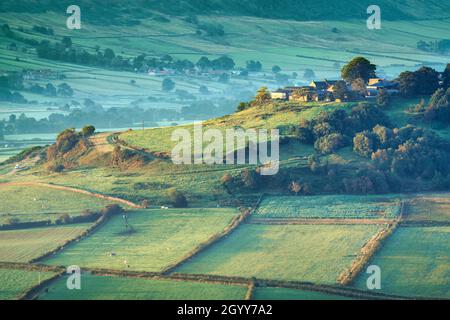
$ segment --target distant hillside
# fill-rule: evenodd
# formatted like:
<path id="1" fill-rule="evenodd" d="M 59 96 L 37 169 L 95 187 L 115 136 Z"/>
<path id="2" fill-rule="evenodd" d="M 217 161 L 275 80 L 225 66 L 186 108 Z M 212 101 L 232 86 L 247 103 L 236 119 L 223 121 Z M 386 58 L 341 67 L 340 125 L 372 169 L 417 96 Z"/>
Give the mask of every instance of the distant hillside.
<path id="1" fill-rule="evenodd" d="M 148 18 L 154 10 L 168 15 L 208 14 L 241 15 L 280 19 L 311 20 L 342 20 L 367 17 L 366 8 L 375 2 L 371 0 L 348 0 L 344 1 L 314 0 L 188 0 L 138 0 L 134 1 L 114 0 L 78 0 L 77 4 L 83 8 L 83 16 L 91 21 L 104 24 L 108 22 L 119 23 L 121 18 L 128 21 L 135 19 Z M 383 18 L 391 20 L 406 19 L 437 19 L 450 17 L 450 2 L 438 0 L 401 0 L 397 1 L 385 0 L 380 0 L 375 3 L 381 7 Z M 41 0 L 37 6 L 35 0 L 2 0 L 0 4 L 0 12 L 29 12 L 62 11 L 74 2 L 70 0 Z"/>

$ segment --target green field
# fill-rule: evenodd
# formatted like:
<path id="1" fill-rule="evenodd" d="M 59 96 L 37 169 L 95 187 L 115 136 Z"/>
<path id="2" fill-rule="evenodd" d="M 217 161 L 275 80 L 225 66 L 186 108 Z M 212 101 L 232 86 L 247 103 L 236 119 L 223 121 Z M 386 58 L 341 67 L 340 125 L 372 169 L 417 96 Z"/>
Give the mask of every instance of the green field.
<path id="1" fill-rule="evenodd" d="M 166 280 L 158 280 L 138 278 L 131 278 L 82 274 L 81 290 L 68 290 L 66 286 L 66 278 L 62 277 L 48 288 L 48 292 L 42 293 L 39 298 L 43 300 L 242 300 L 247 290 L 246 286 L 214 284 L 209 283 Z"/>
<path id="2" fill-rule="evenodd" d="M 157 210 L 143 210 L 131 213 L 129 219 L 132 230 L 126 231 L 122 217 L 118 215 L 114 217 L 92 235 L 75 244 L 71 245 L 62 252 L 46 260 L 46 263 L 56 265 L 69 265 L 74 264 L 84 267 L 90 267 L 110 269 L 121 269 L 145 271 L 160 271 L 169 265 L 177 262 L 197 246 L 225 228 L 238 213 L 233 209 L 179 209 Z M 125 260 L 129 266 L 125 266 Z"/>
<path id="3" fill-rule="evenodd" d="M 352 299 L 343 296 L 328 294 L 320 292 L 305 291 L 296 289 L 276 287 L 256 287 L 254 291 L 252 299 L 257 300 L 350 300 Z"/>
<path id="4" fill-rule="evenodd" d="M 66 213 L 70 215 L 80 215 L 83 211 L 88 209 L 94 211 L 100 209 L 114 202 L 101 199 L 91 196 L 79 193 L 38 186 L 8 185 L 0 185 L 0 224 L 5 223 L 10 219 L 17 219 L 21 222 L 48 220 L 54 221 L 62 215 Z"/>
<path id="5" fill-rule="evenodd" d="M 18 298 L 22 294 L 26 291 L 35 286 L 39 284 L 39 281 L 43 281 L 55 275 L 53 272 L 46 272 L 32 271 L 22 270 L 4 269 L 0 269 L 0 300 L 10 300 Z"/>
<path id="6" fill-rule="evenodd" d="M 446 222 L 450 221 L 450 203 L 449 194 L 426 194 L 424 195 L 420 195 L 415 198 L 407 203 L 407 209 L 406 220 L 411 221 L 429 221 Z"/>
<path id="7" fill-rule="evenodd" d="M 250 277 L 255 277 L 265 279 L 306 281 L 331 284 L 335 282 L 340 272 L 350 265 L 366 241 L 378 231 L 379 227 L 355 225 L 351 226 L 315 225 L 258 225 L 246 224 L 241 226 L 225 239 L 210 247 L 174 271 L 180 273 L 205 274 Z"/>
<path id="8" fill-rule="evenodd" d="M 443 60 L 443 56 L 418 50 L 415 43 L 420 40 L 432 40 L 445 38 L 449 23 L 448 19 L 413 21 L 385 21 L 382 29 L 375 32 L 366 32 L 365 25 L 359 20 L 337 21 L 330 20 L 320 21 L 303 21 L 268 19 L 247 16 L 217 15 L 198 15 L 199 21 L 221 23 L 224 27 L 226 34 L 223 38 L 208 37 L 196 35 L 196 26 L 185 21 L 181 17 L 169 16 L 170 22 L 161 23 L 151 18 L 143 19 L 139 25 L 130 27 L 93 25 L 86 21 L 83 22 L 83 33 L 75 35 L 65 28 L 65 16 L 54 12 L 42 14 L 12 13 L 0 17 L 1 23 L 8 23 L 14 27 L 20 26 L 31 29 L 34 24 L 52 25 L 57 36 L 47 38 L 55 39 L 65 35 L 71 36 L 75 45 L 91 50 L 101 41 L 102 47 L 108 47 L 127 56 L 135 55 L 145 52 L 151 55 L 170 54 L 178 58 L 197 60 L 201 54 L 211 57 L 227 53 L 235 59 L 239 68 L 245 66 L 245 62 L 251 59 L 261 61 L 265 72 L 269 71 L 272 65 L 279 64 L 287 73 L 312 66 L 318 74 L 331 75 L 337 71 L 333 66 L 334 61 L 343 61 L 358 53 L 367 55 L 389 73 L 399 65 L 410 66 L 424 61 L 439 62 Z M 32 36 L 40 40 L 45 37 L 40 33 Z M 13 58 L 8 68 L 14 68 L 15 64 Z M 337 28 L 339 32 L 333 33 L 331 28 Z M 63 69 L 64 63 L 58 63 Z"/>
<path id="9" fill-rule="evenodd" d="M 382 249 L 378 251 L 369 263 L 372 265 L 378 265 L 381 269 L 381 291 L 385 293 L 409 296 L 450 298 L 450 259 L 449 255 L 450 249 L 450 227 L 401 227 L 390 237 Z M 355 281 L 355 286 L 361 289 L 366 289 L 366 281 L 368 276 L 363 271 Z"/>
<path id="10" fill-rule="evenodd" d="M 89 224 L 72 224 L 74 225 L 69 225 L 54 227 L 50 227 L 5 231 L 0 231 L 0 261 L 7 262 L 27 262 L 55 249 L 81 234 L 88 228 Z"/>
<path id="11" fill-rule="evenodd" d="M 252 217 L 259 218 L 339 218 L 343 219 L 348 218 L 379 219 L 392 219 L 398 216 L 400 209 L 400 201 L 398 197 L 394 195 L 372 196 L 333 195 L 331 196 L 273 196 L 265 197 Z"/>

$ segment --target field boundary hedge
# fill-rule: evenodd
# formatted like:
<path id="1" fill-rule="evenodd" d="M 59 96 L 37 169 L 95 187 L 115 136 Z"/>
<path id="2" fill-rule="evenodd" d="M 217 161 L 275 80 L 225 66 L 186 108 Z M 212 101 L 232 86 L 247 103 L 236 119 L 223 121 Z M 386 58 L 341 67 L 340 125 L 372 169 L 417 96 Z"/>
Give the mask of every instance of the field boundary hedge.
<path id="1" fill-rule="evenodd" d="M 393 223 L 396 220 L 374 219 L 357 219 L 335 218 L 253 218 L 246 222 L 249 224 L 257 224 L 280 225 L 384 225 Z"/>
<path id="2" fill-rule="evenodd" d="M 209 237 L 205 242 L 200 244 L 197 246 L 178 261 L 164 268 L 162 271 L 163 274 L 168 274 L 172 272 L 176 269 L 199 253 L 212 245 L 217 242 L 224 237 L 229 234 L 235 229 L 251 214 L 251 210 L 247 210 L 246 212 L 240 214 L 233 218 L 229 224 L 220 232 Z"/>
<path id="3" fill-rule="evenodd" d="M 254 293 L 255 286 L 255 282 L 253 281 L 251 281 L 248 286 L 248 287 L 244 300 L 252 300 Z"/>
<path id="4" fill-rule="evenodd" d="M 65 270 L 61 270 L 60 272 L 49 278 L 43 281 L 42 281 L 37 285 L 27 290 L 18 297 L 18 300 L 36 300 L 38 297 L 38 293 L 51 283 L 55 281 L 62 276 L 65 272 Z"/>
<path id="5" fill-rule="evenodd" d="M 412 297 L 388 294 L 379 292 L 363 290 L 339 285 L 327 285 L 317 284 L 310 282 L 274 280 L 251 278 L 198 274 L 186 274 L 174 273 L 170 275 L 163 274 L 160 272 L 146 272 L 123 270 L 118 270 L 91 268 L 82 268 L 82 272 L 90 273 L 99 276 L 111 276 L 160 280 L 184 281 L 210 283 L 215 284 L 247 286 L 248 289 L 245 298 L 253 297 L 255 287 L 272 287 L 285 288 L 336 295 L 357 299 L 394 300 L 420 300 L 429 298 L 414 296 Z M 22 299 L 35 299 L 37 294 L 52 282 L 64 275 L 66 268 L 59 266 L 51 266 L 40 264 L 12 263 L 0 263 L 0 267 L 11 269 L 50 271 L 57 272 L 55 276 L 30 289 L 19 298 Z"/>
<path id="6" fill-rule="evenodd" d="M 51 272 L 60 272 L 65 270 L 65 269 L 59 266 L 53 266 L 41 264 L 20 263 L 12 262 L 0 262 L 0 269 L 22 270 L 32 271 Z"/>
<path id="7" fill-rule="evenodd" d="M 401 227 L 445 227 L 450 226 L 450 221 L 431 221 L 421 220 L 413 221 L 409 220 L 411 221 L 403 221 L 400 223 Z"/>
<path id="8" fill-rule="evenodd" d="M 52 250 L 43 254 L 40 256 L 29 261 L 31 263 L 35 263 L 48 257 L 62 250 L 67 246 L 88 236 L 92 233 L 103 224 L 107 222 L 111 216 L 111 214 L 102 214 L 97 220 L 97 221 L 76 237 L 68 240 L 63 244 Z"/>
<path id="9" fill-rule="evenodd" d="M 12 224 L 1 224 L 0 227 L 0 231 L 6 231 L 24 229 L 28 229 L 41 227 L 45 227 L 52 226 L 51 220 L 41 220 L 41 221 L 21 222 L 16 223 Z"/>
<path id="10" fill-rule="evenodd" d="M 400 209 L 400 214 L 396 221 L 388 225 L 375 234 L 374 236 L 365 243 L 360 252 L 356 258 L 349 267 L 342 272 L 337 278 L 337 282 L 342 285 L 348 285 L 354 281 L 356 277 L 361 271 L 369 262 L 372 257 L 382 246 L 384 242 L 389 236 L 393 234 L 401 222 L 403 217 L 405 205 L 405 201 L 402 201 Z"/>
<path id="11" fill-rule="evenodd" d="M 232 231 L 238 228 L 240 224 L 244 222 L 254 211 L 257 208 L 263 197 L 263 195 L 261 195 L 254 207 L 251 209 L 249 209 L 233 218 L 231 222 L 220 232 L 212 236 L 207 240 L 203 243 L 199 245 L 189 252 L 182 258 L 177 262 L 168 266 L 162 270 L 162 274 L 169 274 L 195 256 L 204 250 L 208 248 L 222 239 L 226 236 L 232 233 Z"/>

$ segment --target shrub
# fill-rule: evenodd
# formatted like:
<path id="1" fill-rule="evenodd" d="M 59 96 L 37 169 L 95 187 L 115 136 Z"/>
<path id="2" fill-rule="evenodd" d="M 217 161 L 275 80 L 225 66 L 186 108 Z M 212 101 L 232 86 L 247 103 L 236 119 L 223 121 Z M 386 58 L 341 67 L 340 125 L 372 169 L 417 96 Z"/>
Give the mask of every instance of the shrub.
<path id="1" fill-rule="evenodd" d="M 55 224 L 59 225 L 62 224 L 67 224 L 71 222 L 71 217 L 67 214 L 62 214 L 59 218 L 55 220 Z"/>
<path id="2" fill-rule="evenodd" d="M 94 126 L 90 125 L 88 125 L 83 127 L 81 132 L 83 136 L 84 137 L 88 137 L 94 134 L 95 130 L 96 130 Z"/>
<path id="3" fill-rule="evenodd" d="M 116 204 L 110 204 L 112 205 L 107 205 L 106 207 L 102 209 L 100 213 L 103 215 L 118 215 L 124 213 L 125 211 L 120 205 Z"/>
<path id="4" fill-rule="evenodd" d="M 314 147 L 319 151 L 324 154 L 334 153 L 334 152 L 343 147 L 346 145 L 346 141 L 343 135 L 339 133 L 331 133 L 316 140 Z"/>
<path id="5" fill-rule="evenodd" d="M 20 219 L 16 218 L 9 218 L 6 220 L 6 224 L 12 226 L 20 223 Z"/>
<path id="6" fill-rule="evenodd" d="M 366 132 L 361 132 L 355 135 L 355 136 L 353 140 L 353 150 L 360 155 L 364 157 L 369 157 L 377 148 L 378 144 L 377 137 L 374 133 L 365 131 Z"/>
<path id="7" fill-rule="evenodd" d="M 184 194 L 174 188 L 170 188 L 167 194 L 170 201 L 175 208 L 186 208 L 188 205 L 187 200 Z"/>

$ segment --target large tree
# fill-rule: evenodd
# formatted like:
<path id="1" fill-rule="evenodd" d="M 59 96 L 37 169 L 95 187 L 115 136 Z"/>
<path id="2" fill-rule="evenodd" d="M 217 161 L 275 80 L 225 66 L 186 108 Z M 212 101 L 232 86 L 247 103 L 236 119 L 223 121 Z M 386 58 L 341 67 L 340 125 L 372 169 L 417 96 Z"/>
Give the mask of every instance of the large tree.
<path id="1" fill-rule="evenodd" d="M 162 83 L 162 90 L 165 91 L 172 91 L 175 87 L 175 82 L 173 81 L 169 78 L 165 78 Z"/>
<path id="2" fill-rule="evenodd" d="M 437 71 L 431 68 L 427 67 L 422 67 L 414 72 L 406 71 L 401 73 L 397 79 L 399 86 L 400 94 L 405 97 L 410 97 L 418 95 L 432 95 L 439 87 L 439 75 Z"/>
<path id="3" fill-rule="evenodd" d="M 347 84 L 343 81 L 337 81 L 335 85 L 334 84 L 333 94 L 336 99 L 344 100 L 347 96 L 348 95 L 348 91 Z"/>
<path id="4" fill-rule="evenodd" d="M 255 98 L 255 103 L 259 105 L 267 103 L 271 101 L 271 97 L 270 93 L 267 88 L 268 87 L 263 86 L 258 90 L 256 95 Z"/>
<path id="5" fill-rule="evenodd" d="M 439 87 L 439 73 L 432 68 L 428 67 L 422 67 L 415 72 L 417 79 L 418 86 L 417 91 L 418 89 L 418 94 L 423 95 L 432 95 Z"/>
<path id="6" fill-rule="evenodd" d="M 446 69 L 444 71 L 442 75 L 443 77 L 443 85 L 444 89 L 446 89 L 450 87 L 450 62 L 448 65 L 447 63 Z"/>
<path id="7" fill-rule="evenodd" d="M 342 68 L 341 73 L 342 78 L 348 82 L 351 83 L 357 79 L 360 78 L 367 82 L 371 78 L 376 77 L 376 65 L 370 63 L 370 61 L 363 57 L 357 57 L 352 60 L 346 65 Z"/>

